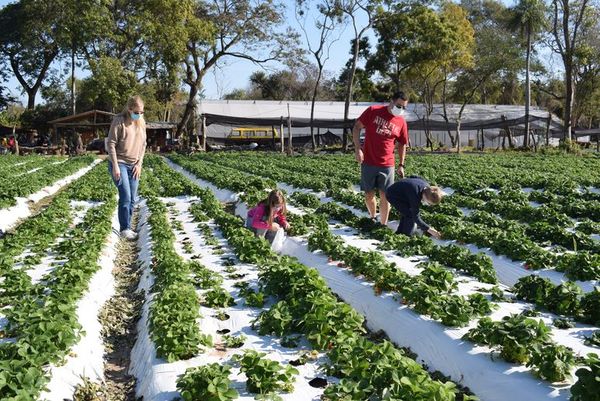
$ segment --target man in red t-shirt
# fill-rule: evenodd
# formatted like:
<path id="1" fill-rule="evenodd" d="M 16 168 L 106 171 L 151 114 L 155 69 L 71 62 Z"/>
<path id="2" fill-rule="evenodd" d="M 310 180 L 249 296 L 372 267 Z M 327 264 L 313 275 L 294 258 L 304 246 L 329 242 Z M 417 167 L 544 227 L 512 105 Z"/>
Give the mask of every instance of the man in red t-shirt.
<path id="1" fill-rule="evenodd" d="M 357 120 L 352 131 L 356 159 L 361 165 L 361 190 L 365 192 L 365 202 L 372 220 L 376 218 L 377 204 L 374 190 L 379 189 L 380 199 L 380 221 L 383 226 L 387 224 L 389 213 L 389 205 L 385 193 L 386 189 L 394 183 L 394 169 L 395 165 L 394 148 L 397 148 L 399 159 L 398 175 L 402 178 L 404 177 L 404 162 L 406 154 L 406 146 L 408 142 L 408 133 L 406 121 L 403 116 L 409 99 L 401 90 L 394 93 L 389 104 L 372 106 L 365 110 Z M 360 147 L 360 133 L 362 128 L 365 128 L 365 134 L 364 147 Z"/>

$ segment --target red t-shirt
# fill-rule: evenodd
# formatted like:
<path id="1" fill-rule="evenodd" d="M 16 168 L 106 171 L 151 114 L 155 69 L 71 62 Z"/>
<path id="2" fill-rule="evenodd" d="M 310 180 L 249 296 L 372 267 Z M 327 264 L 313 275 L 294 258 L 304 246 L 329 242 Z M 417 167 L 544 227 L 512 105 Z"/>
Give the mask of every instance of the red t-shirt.
<path id="1" fill-rule="evenodd" d="M 402 116 L 395 116 L 389 112 L 386 105 L 375 105 L 366 109 L 358 119 L 365 126 L 365 138 L 363 150 L 364 157 L 362 162 L 365 164 L 378 167 L 393 167 L 395 163 L 394 151 L 395 143 L 408 144 L 408 133 L 406 121 Z"/>

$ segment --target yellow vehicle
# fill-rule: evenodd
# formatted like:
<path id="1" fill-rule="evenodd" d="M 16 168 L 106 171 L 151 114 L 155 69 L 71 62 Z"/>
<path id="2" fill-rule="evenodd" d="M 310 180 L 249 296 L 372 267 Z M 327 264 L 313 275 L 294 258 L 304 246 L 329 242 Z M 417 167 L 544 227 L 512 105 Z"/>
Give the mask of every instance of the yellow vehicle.
<path id="1" fill-rule="evenodd" d="M 227 140 L 234 142 L 244 142 L 251 141 L 256 142 L 268 140 L 272 140 L 274 138 L 279 138 L 279 133 L 277 129 L 273 127 L 233 127 L 229 135 L 227 136 Z"/>

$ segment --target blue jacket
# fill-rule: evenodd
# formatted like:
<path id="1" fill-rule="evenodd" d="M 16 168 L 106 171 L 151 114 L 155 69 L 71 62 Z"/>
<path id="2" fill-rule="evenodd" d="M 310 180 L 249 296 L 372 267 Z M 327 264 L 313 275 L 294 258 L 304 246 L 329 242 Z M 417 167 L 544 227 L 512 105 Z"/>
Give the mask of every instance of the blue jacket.
<path id="1" fill-rule="evenodd" d="M 426 231 L 430 228 L 421 218 L 419 212 L 421 204 L 422 196 L 424 189 L 430 186 L 429 183 L 422 178 L 417 176 L 410 176 L 410 177 L 402 179 L 388 187 L 386 191 L 386 196 L 391 205 L 395 207 L 405 218 L 413 219 L 417 225 L 421 230 Z"/>

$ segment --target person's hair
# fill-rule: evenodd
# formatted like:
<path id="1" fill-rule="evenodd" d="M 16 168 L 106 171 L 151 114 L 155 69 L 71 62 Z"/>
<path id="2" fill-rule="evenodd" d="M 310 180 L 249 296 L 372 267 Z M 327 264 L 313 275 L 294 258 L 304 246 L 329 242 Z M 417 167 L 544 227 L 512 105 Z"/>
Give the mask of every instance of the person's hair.
<path id="1" fill-rule="evenodd" d="M 130 115 L 130 110 L 132 110 L 137 106 L 143 107 L 144 103 L 142 99 L 138 94 L 129 98 L 125 107 L 121 113 L 125 121 L 132 120 Z M 133 120 L 135 126 L 138 133 L 145 131 L 146 127 L 144 116 L 142 114 L 138 120 Z"/>
<path id="2" fill-rule="evenodd" d="M 393 101 L 400 99 L 404 101 L 408 101 L 408 96 L 402 91 L 397 91 L 393 93 L 391 98 L 392 98 Z"/>
<path id="3" fill-rule="evenodd" d="M 432 186 L 430 187 L 425 188 L 424 193 L 424 194 L 430 204 L 434 205 L 438 204 L 442 201 L 443 195 L 442 189 L 436 186 Z"/>
<path id="4" fill-rule="evenodd" d="M 267 217 L 267 222 L 270 227 L 273 222 L 273 215 L 272 211 L 275 206 L 280 205 L 282 206 L 281 212 L 284 216 L 287 211 L 285 199 L 281 191 L 279 190 L 272 190 L 269 194 L 266 199 L 262 200 L 261 202 L 265 207 L 265 213 Z"/>

